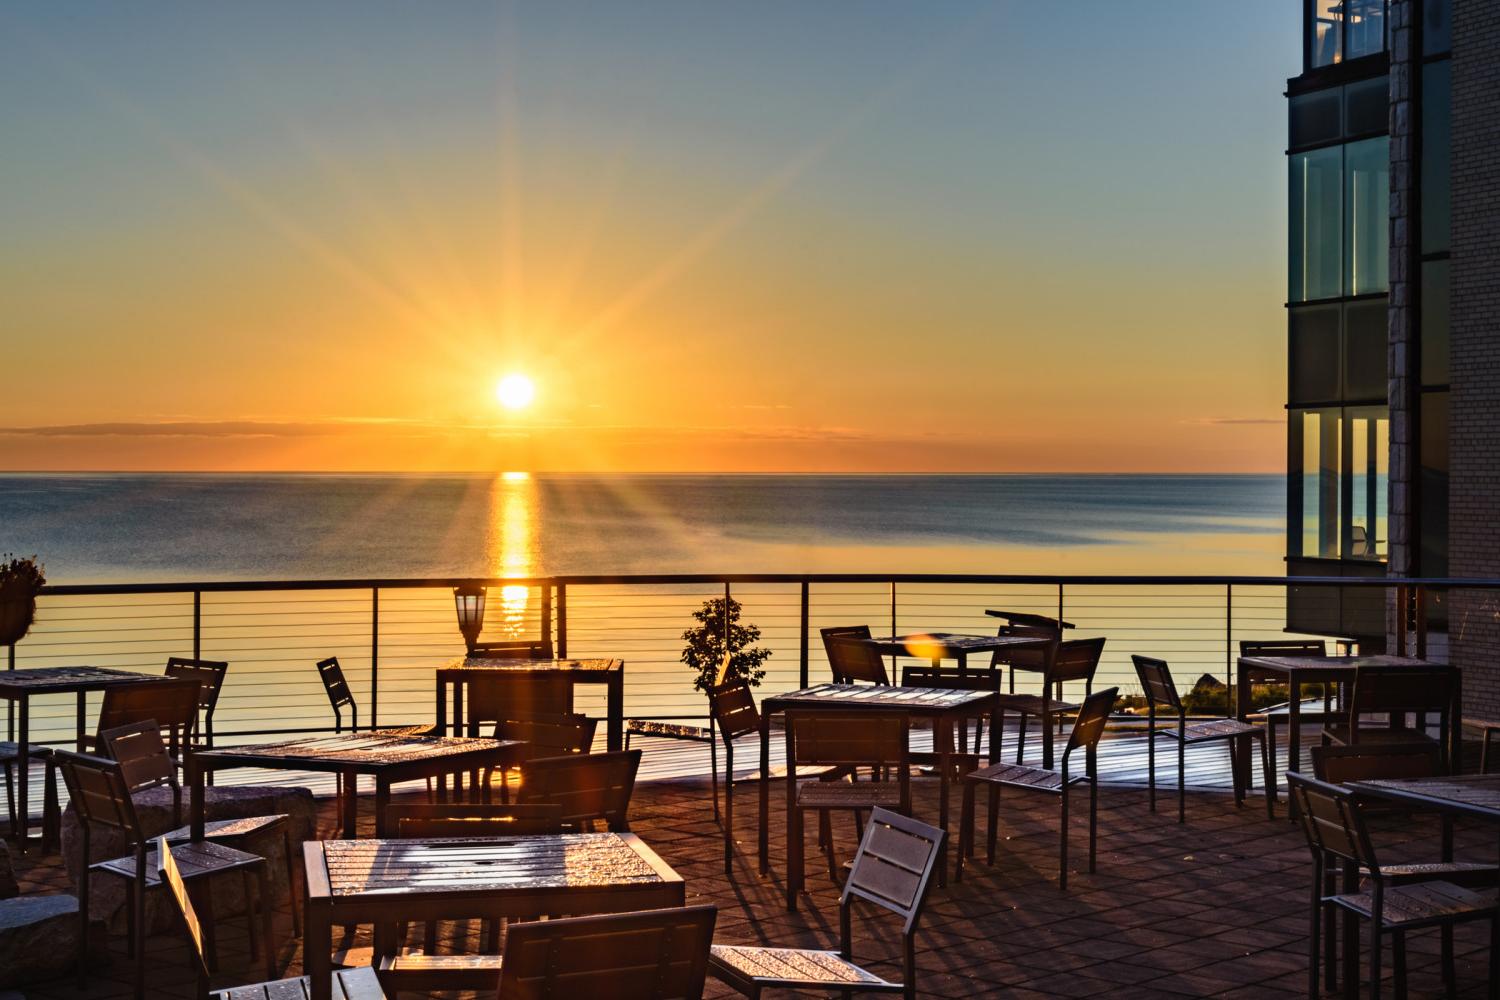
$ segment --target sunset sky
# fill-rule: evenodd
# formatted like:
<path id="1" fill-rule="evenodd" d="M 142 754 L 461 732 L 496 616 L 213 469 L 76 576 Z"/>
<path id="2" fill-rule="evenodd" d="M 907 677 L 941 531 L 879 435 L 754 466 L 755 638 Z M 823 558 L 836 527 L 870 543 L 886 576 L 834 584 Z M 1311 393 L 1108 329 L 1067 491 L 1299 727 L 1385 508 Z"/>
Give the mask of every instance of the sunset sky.
<path id="1" fill-rule="evenodd" d="M 0 334 L 6 390 L 0 397 L 0 469 L 772 471 L 1278 471 L 1284 468 L 1285 78 L 1298 69 L 1299 4 L 1091 0 L 967 3 L 431 2 L 90 3 L 38 0 L 0 6 Z M 514 412 L 498 404 L 495 383 L 514 372 L 532 380 L 536 399 Z"/>

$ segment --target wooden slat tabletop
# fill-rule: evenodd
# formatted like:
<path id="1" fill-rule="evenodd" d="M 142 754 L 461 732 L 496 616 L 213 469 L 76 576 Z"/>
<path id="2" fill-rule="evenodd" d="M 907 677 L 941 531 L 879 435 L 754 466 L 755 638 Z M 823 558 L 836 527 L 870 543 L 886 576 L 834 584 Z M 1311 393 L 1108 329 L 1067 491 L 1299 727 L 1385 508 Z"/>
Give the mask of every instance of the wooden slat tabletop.
<path id="1" fill-rule="evenodd" d="M 0 671 L 0 698 L 24 694 L 61 693 L 85 690 L 97 690 L 124 685 L 158 682 L 169 679 L 160 674 L 148 674 L 91 666 L 62 666 L 39 668 L 24 668 L 11 671 Z"/>
<path id="2" fill-rule="evenodd" d="M 1461 775 L 1399 780 L 1389 779 L 1353 782 L 1350 787 L 1364 793 L 1415 805 L 1439 808 L 1500 822 L 1500 774 L 1485 775 Z"/>
<path id="3" fill-rule="evenodd" d="M 665 882 L 657 868 L 635 846 L 638 841 L 612 832 L 534 837 L 329 841 L 322 846 L 332 896 L 418 893 L 427 891 L 491 889 L 524 891 L 541 888 L 582 888 Z"/>
<path id="4" fill-rule="evenodd" d="M 457 673 L 495 671 L 576 673 L 581 674 L 605 674 L 623 670 L 624 664 L 622 660 L 609 658 L 541 660 L 509 657 L 469 656 L 455 659 L 443 665 L 440 670 Z"/>
<path id="5" fill-rule="evenodd" d="M 353 767 L 375 767 L 410 763 L 487 750 L 498 750 L 515 746 L 516 742 L 483 737 L 445 737 L 423 736 L 402 732 L 373 731 L 249 746 L 219 748 L 198 752 L 195 756 L 212 760 L 216 757 L 275 764 L 296 763 L 336 763 Z"/>
<path id="6" fill-rule="evenodd" d="M 1044 646 L 1051 641 L 1048 637 L 1020 636 L 977 635 L 935 632 L 870 638 L 864 641 L 888 654 L 905 655 L 925 659 L 940 657 L 950 658 L 961 652 L 966 654 L 1004 649 Z"/>
<path id="7" fill-rule="evenodd" d="M 944 712 L 983 707 L 995 698 L 993 692 L 972 690 L 866 685 L 845 685 L 828 683 L 765 698 L 762 711 L 783 711 L 787 709 L 824 707 L 838 709 L 903 710 L 919 714 Z"/>
<path id="8" fill-rule="evenodd" d="M 1438 662 L 1414 658 L 1388 655 L 1364 655 L 1359 656 L 1302 657 L 1296 656 L 1243 656 L 1239 658 L 1240 664 L 1251 668 L 1267 670 L 1283 674 L 1352 672 L 1363 666 L 1445 666 Z"/>

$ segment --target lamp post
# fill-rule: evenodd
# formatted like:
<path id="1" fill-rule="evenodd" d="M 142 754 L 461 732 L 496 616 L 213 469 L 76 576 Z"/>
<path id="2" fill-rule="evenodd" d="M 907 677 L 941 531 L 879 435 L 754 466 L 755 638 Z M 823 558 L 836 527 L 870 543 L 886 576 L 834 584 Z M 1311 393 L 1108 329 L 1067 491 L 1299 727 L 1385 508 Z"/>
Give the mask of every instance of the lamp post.
<path id="1" fill-rule="evenodd" d="M 454 588 L 454 597 L 458 626 L 468 648 L 471 653 L 476 644 L 484 622 L 486 595 L 486 589 L 483 585 L 467 584 Z"/>

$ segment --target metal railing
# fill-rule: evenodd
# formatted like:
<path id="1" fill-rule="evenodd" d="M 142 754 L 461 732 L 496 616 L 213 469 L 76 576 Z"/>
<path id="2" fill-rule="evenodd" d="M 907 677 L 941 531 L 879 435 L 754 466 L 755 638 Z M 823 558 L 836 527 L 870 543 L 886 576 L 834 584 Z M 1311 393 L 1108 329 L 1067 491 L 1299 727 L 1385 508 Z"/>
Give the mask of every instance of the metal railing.
<path id="1" fill-rule="evenodd" d="M 693 610 L 729 592 L 743 607 L 743 620 L 761 628 L 761 644 L 771 649 L 765 690 L 786 690 L 828 676 L 818 627 L 865 622 L 879 634 L 923 631 L 990 632 L 999 623 L 984 610 L 996 608 L 1061 616 L 1077 624 L 1076 635 L 1109 637 L 1098 679 L 1134 691 L 1133 652 L 1168 659 L 1185 688 L 1203 673 L 1231 682 L 1239 641 L 1288 636 L 1288 599 L 1346 601 L 1351 588 L 1381 588 L 1388 632 L 1419 655 L 1427 652 L 1426 609 L 1436 595 L 1476 591 L 1490 614 L 1500 605 L 1500 580 L 1301 577 L 950 575 L 931 574 L 676 574 L 499 578 L 372 579 L 69 585 L 44 588 L 33 632 L 10 650 L 9 667 L 85 664 L 158 671 L 169 655 L 193 655 L 232 662 L 214 721 L 217 739 L 331 730 L 333 720 L 313 662 L 339 655 L 359 707 L 362 726 L 426 722 L 434 716 L 433 666 L 465 652 L 454 613 L 452 587 L 476 583 L 490 588 L 486 638 L 551 635 L 559 656 L 616 656 L 627 661 L 626 712 L 633 717 L 702 717 L 705 707 L 679 657 Z M 75 702 L 64 698 L 38 701 L 32 715 L 33 738 L 62 744 L 72 737 Z M 602 696 L 580 688 L 580 711 L 602 715 Z"/>

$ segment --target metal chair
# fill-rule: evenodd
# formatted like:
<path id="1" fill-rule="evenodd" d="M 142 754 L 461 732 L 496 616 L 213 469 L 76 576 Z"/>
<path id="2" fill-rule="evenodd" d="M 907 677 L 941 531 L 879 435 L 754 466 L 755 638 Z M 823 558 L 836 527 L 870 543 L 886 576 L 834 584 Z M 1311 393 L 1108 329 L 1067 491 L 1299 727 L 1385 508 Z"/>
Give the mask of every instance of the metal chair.
<path id="1" fill-rule="evenodd" d="M 1243 657 L 1261 656 L 1276 657 L 1326 657 L 1328 653 L 1325 640 L 1240 640 L 1239 655 Z M 1324 685 L 1323 694 L 1324 703 L 1322 712 L 1299 712 L 1302 722 L 1328 722 L 1336 717 L 1335 707 L 1336 685 Z M 1273 759 L 1277 742 L 1276 725 L 1288 722 L 1288 710 L 1283 707 L 1265 710 L 1257 714 L 1266 722 Z M 1259 675 L 1252 670 L 1248 677 L 1252 684 L 1258 681 L 1280 681 L 1279 675 Z"/>
<path id="2" fill-rule="evenodd" d="M 386 829 L 393 838 L 527 836 L 562 832 L 562 807 L 551 803 L 526 805 L 393 805 L 386 808 Z M 451 990 L 486 991 L 492 987 L 501 968 L 498 921 L 490 921 L 485 936 L 490 953 L 440 954 L 436 952 L 436 922 L 426 922 L 422 952 L 399 949 L 393 954 L 380 956 L 376 965 L 381 986 L 393 999 L 404 991 L 429 992 Z M 404 930 L 396 939 L 405 939 Z"/>
<path id="3" fill-rule="evenodd" d="M 589 753 L 594 741 L 598 720 L 579 714 L 533 715 L 523 712 L 513 714 L 527 717 L 503 718 L 496 722 L 493 734 L 495 738 L 525 742 L 521 766 L 523 776 L 527 760 L 539 758 L 555 757 Z M 508 768 L 501 768 L 502 802 L 508 802 L 510 794 L 510 774 Z M 490 787 L 492 772 L 486 771 L 483 779 L 485 790 Z"/>
<path id="4" fill-rule="evenodd" d="M 171 759 L 180 760 L 196 729 L 201 683 L 196 678 L 164 680 L 110 688 L 104 691 L 95 734 L 82 740 L 85 750 L 96 753 L 100 750 L 100 733 L 149 720 L 167 734 L 167 750 Z"/>
<path id="5" fill-rule="evenodd" d="M 655 1000 L 698 1000 L 703 993 L 717 909 L 713 906 L 695 906 L 511 924 L 508 932 L 505 958 L 499 979 L 498 1000 L 538 1000 L 565 997 L 651 998 Z"/>
<path id="6" fill-rule="evenodd" d="M 830 876 L 837 879 L 830 815 L 833 810 L 851 811 L 858 826 L 865 811 L 881 807 L 907 814 L 911 812 L 909 736 L 910 721 L 904 712 L 853 712 L 830 709 L 790 709 L 785 713 L 787 780 L 795 786 L 801 766 L 852 770 L 870 766 L 876 774 L 892 776 L 894 780 L 811 782 L 795 788 L 788 824 L 788 858 L 787 897 L 789 909 L 796 909 L 796 893 L 804 881 L 804 816 L 809 810 L 818 812 L 820 841 L 824 848 Z"/>
<path id="7" fill-rule="evenodd" d="M 350 715 L 349 732 L 358 732 L 358 708 L 337 657 L 333 656 L 317 662 L 316 667 L 335 716 L 334 734 L 344 733 L 343 709 L 348 708 Z M 414 725 L 381 730 L 394 733 L 399 732 L 411 735 L 441 735 L 433 725 Z M 336 801 L 342 803 L 346 793 L 343 774 L 338 772 L 335 776 Z M 432 791 L 432 781 L 429 777 L 425 783 L 430 796 Z M 337 814 L 343 814 L 345 808 L 340 804 Z M 357 787 L 348 793 L 357 794 Z"/>
<path id="8" fill-rule="evenodd" d="M 547 673 L 493 671 L 474 675 L 467 683 L 467 700 L 464 708 L 465 722 L 469 736 L 478 736 L 483 724 L 546 717 L 573 715 L 573 685 L 569 677 Z"/>
<path id="9" fill-rule="evenodd" d="M 516 798 L 517 804 L 554 803 L 561 807 L 561 821 L 565 829 L 589 830 L 596 821 L 603 821 L 611 831 L 624 832 L 629 830 L 628 811 L 642 752 L 638 750 L 533 759 L 526 764 L 523 783 Z"/>
<path id="10" fill-rule="evenodd" d="M 52 749 L 47 747 L 29 746 L 28 751 L 29 762 L 19 761 L 19 745 L 13 742 L 0 741 L 0 766 L 5 782 L 8 808 L 9 830 L 14 831 L 19 829 L 19 804 L 16 794 L 14 769 L 18 766 L 29 766 L 30 760 L 41 760 L 44 765 L 44 794 L 42 852 L 47 853 L 55 849 L 59 841 L 61 825 L 61 813 L 57 790 L 57 769 L 52 757 Z M 18 849 L 25 851 L 25 844 L 20 844 Z"/>
<path id="11" fill-rule="evenodd" d="M 1357 996 L 1359 969 L 1358 923 L 1362 920 L 1370 922 L 1369 959 L 1370 997 L 1380 996 L 1383 937 L 1391 935 L 1397 995 L 1406 995 L 1406 933 L 1434 926 L 1444 929 L 1441 961 L 1444 984 L 1450 996 L 1457 990 L 1450 929 L 1457 924 L 1482 919 L 1491 920 L 1488 996 L 1500 998 L 1500 911 L 1492 893 L 1480 894 L 1440 878 L 1409 882 L 1389 877 L 1379 862 L 1362 815 L 1359 799 L 1347 789 L 1291 772 L 1288 777 L 1308 846 L 1313 858 L 1312 903 L 1309 940 L 1309 996 L 1319 996 L 1320 916 L 1325 908 L 1334 908 L 1344 914 L 1343 971 L 1346 995 Z M 1324 895 L 1325 871 L 1331 859 L 1343 865 L 1343 892 Z M 1369 880 L 1369 887 L 1360 892 L 1361 873 Z"/>
<path id="12" fill-rule="evenodd" d="M 868 625 L 850 626 L 836 626 L 821 628 L 820 633 L 834 682 L 842 684 L 867 683 L 887 686 L 891 683 L 883 657 L 869 645 L 861 641 L 873 637 Z"/>
<path id="13" fill-rule="evenodd" d="M 166 885 L 189 938 L 197 984 L 195 995 L 199 1000 L 278 1000 L 307 997 L 311 983 L 307 977 L 280 980 L 210 991 L 211 963 L 206 947 L 203 927 L 187 891 L 186 883 L 174 852 L 182 852 L 181 846 L 174 848 L 164 836 L 158 839 L 156 852 L 160 882 Z M 374 971 L 369 967 L 335 970 L 333 996 L 338 1000 L 386 1000 Z"/>
<path id="14" fill-rule="evenodd" d="M 164 835 L 172 844 L 191 841 L 191 827 L 183 824 L 182 793 L 175 762 L 169 757 L 158 728 L 149 720 L 99 733 L 102 754 L 120 765 L 122 776 L 130 795 L 156 787 L 169 787 L 172 796 L 174 829 Z M 205 839 L 241 850 L 247 840 L 268 830 L 280 829 L 283 846 L 283 861 L 287 875 L 294 934 L 300 936 L 300 895 L 297 891 L 288 814 L 273 814 L 205 822 Z"/>
<path id="15" fill-rule="evenodd" d="M 63 751 L 54 751 L 79 818 L 83 864 L 79 877 L 79 985 L 85 985 L 89 962 L 88 947 L 90 876 L 94 871 L 110 873 L 126 880 L 128 955 L 136 960 L 134 995 L 139 999 L 145 997 L 145 892 L 162 884 L 159 874 L 159 847 L 152 849 L 142 831 L 121 764 L 103 758 Z M 257 876 L 262 925 L 259 946 L 264 948 L 268 980 L 276 975 L 267 866 L 265 859 L 206 840 L 181 844 L 176 851 L 188 881 L 205 880 L 220 874 L 240 873 L 244 883 L 251 956 L 255 959 L 258 949 L 250 886 L 251 875 Z M 133 855 L 90 864 L 90 830 L 94 824 L 123 830 L 134 845 Z M 210 917 L 207 936 L 209 968 L 213 965 L 213 923 Z M 212 903 L 212 894 L 204 893 L 203 903 Z"/>
<path id="16" fill-rule="evenodd" d="M 199 682 L 200 688 L 196 721 L 191 738 L 209 747 L 213 747 L 213 716 L 229 665 L 227 661 L 177 657 L 169 657 L 164 672 L 166 676 L 178 679 L 193 679 Z"/>
<path id="17" fill-rule="evenodd" d="M 1233 719 L 1218 719 L 1188 724 L 1187 711 L 1177 691 L 1168 664 L 1162 660 L 1133 654 L 1133 661 L 1148 705 L 1148 782 L 1150 812 L 1156 812 L 1156 736 L 1164 736 L 1177 742 L 1178 823 L 1185 823 L 1185 769 L 1186 747 L 1221 740 L 1232 746 L 1237 742 L 1258 741 L 1260 746 L 1267 816 L 1273 819 L 1276 781 L 1265 729 Z M 1164 705 L 1176 715 L 1176 725 L 1161 729 L 1157 727 L 1157 704 Z M 1242 804 L 1246 790 L 1241 784 L 1239 770 L 1232 767 L 1236 805 Z"/>
<path id="18" fill-rule="evenodd" d="M 1014 669 L 1030 670 L 1032 668 L 1012 661 L 1011 692 L 998 694 L 996 732 L 991 738 L 1002 738 L 1005 714 L 1012 711 L 1020 716 L 1016 752 L 1016 764 L 1023 763 L 1028 720 L 1032 715 L 1038 717 L 1044 741 L 1044 766 L 1049 766 L 1047 732 L 1055 717 L 1060 728 L 1063 716 L 1079 711 L 1081 704 L 1064 702 L 1061 698 L 1063 682 L 1084 681 L 1086 697 L 1092 693 L 1092 683 L 1107 639 L 1099 637 L 1090 639 L 1058 641 L 1039 651 L 1015 650 L 1012 654 L 1034 652 L 1041 656 L 1043 663 L 1040 695 L 1013 693 Z"/>
<path id="19" fill-rule="evenodd" d="M 1375 744 L 1439 744 L 1445 772 L 1450 771 L 1453 763 L 1448 758 L 1446 740 L 1436 740 L 1421 728 L 1427 712 L 1438 714 L 1441 733 L 1446 733 L 1453 708 L 1453 672 L 1436 666 L 1361 666 L 1356 670 L 1347 712 L 1342 723 L 1325 725 L 1322 735 L 1325 741 L 1334 745 Z M 1389 716 L 1389 723 L 1382 725 L 1361 724 L 1361 715 L 1384 714 Z M 1410 727 L 1404 723 L 1407 713 L 1415 714 L 1418 724 Z"/>
<path id="20" fill-rule="evenodd" d="M 999 807 L 999 789 L 1003 787 L 1058 796 L 1061 803 L 1059 867 L 1059 889 L 1066 889 L 1068 869 L 1068 843 L 1071 787 L 1085 782 L 1089 787 L 1089 873 L 1096 871 L 1097 820 L 1097 745 L 1105 729 L 1117 695 L 1117 688 L 1110 688 L 1088 696 L 1080 708 L 1063 753 L 1060 769 L 1056 771 L 1023 765 L 998 763 L 976 770 L 965 777 L 963 810 L 956 878 L 961 881 L 966 859 L 972 855 L 975 832 L 975 802 L 978 786 L 989 786 L 987 863 L 993 865 L 998 831 Z M 1080 748 L 1085 752 L 1085 771 L 1083 775 L 1073 774 L 1070 764 L 1073 753 Z"/>
<path id="21" fill-rule="evenodd" d="M 913 1000 L 916 996 L 915 935 L 927 898 L 945 834 L 942 830 L 882 808 L 876 808 L 867 825 L 840 899 L 840 938 L 838 951 L 717 945 L 710 950 L 709 971 L 715 977 L 749 998 L 759 998 L 764 989 L 837 990 L 846 995 L 856 992 L 900 993 Z M 895 914 L 903 920 L 903 982 L 891 983 L 853 963 L 852 912 L 855 900 L 863 900 Z"/>

